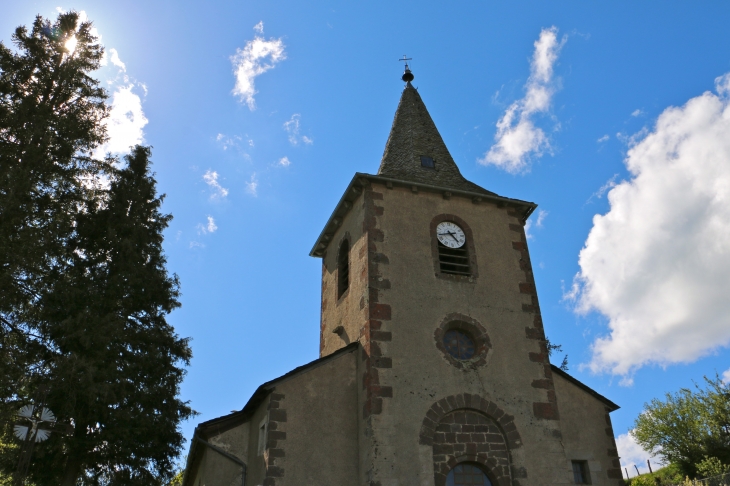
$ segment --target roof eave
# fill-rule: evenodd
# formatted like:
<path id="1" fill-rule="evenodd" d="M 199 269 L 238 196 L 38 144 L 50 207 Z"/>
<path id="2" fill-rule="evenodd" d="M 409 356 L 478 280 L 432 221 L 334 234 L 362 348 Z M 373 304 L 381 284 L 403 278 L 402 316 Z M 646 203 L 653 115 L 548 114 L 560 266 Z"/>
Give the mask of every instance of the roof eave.
<path id="1" fill-rule="evenodd" d="M 313 257 L 322 257 L 334 234 L 345 216 L 353 206 L 353 202 L 362 194 L 363 189 L 372 182 L 382 183 L 402 187 L 416 188 L 424 191 L 445 194 L 472 199 L 476 203 L 484 201 L 489 201 L 497 204 L 517 206 L 523 208 L 521 220 L 523 224 L 537 207 L 536 203 L 491 194 L 455 189 L 398 179 L 385 176 L 362 173 L 356 173 L 344 193 L 320 234 L 309 254 Z"/>
<path id="2" fill-rule="evenodd" d="M 609 408 L 609 413 L 619 409 L 621 407 L 615 403 L 597 392 L 555 365 L 551 364 L 551 368 L 553 372 L 559 375 L 588 393 L 596 398 L 603 403 Z"/>
<path id="3" fill-rule="evenodd" d="M 289 379 L 304 372 L 315 368 L 341 355 L 352 351 L 359 345 L 359 341 L 355 341 L 326 356 L 317 359 L 296 368 L 281 376 L 260 385 L 253 394 L 242 409 L 238 411 L 200 423 L 196 428 L 200 435 L 207 440 L 211 434 L 216 434 L 224 432 L 241 423 L 245 423 L 254 413 L 260 404 L 273 390 L 276 386 Z"/>

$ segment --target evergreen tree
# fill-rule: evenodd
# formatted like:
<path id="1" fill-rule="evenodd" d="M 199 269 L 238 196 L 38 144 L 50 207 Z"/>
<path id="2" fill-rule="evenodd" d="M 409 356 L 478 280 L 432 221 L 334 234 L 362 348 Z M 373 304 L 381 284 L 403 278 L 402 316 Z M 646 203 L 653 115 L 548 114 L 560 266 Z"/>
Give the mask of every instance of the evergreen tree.
<path id="1" fill-rule="evenodd" d="M 29 395 L 27 376 L 44 372 L 47 338 L 29 325 L 26 314 L 32 312 L 41 290 L 52 284 L 52 276 L 68 264 L 67 240 L 74 231 L 75 218 L 96 196 L 90 181 L 106 170 L 108 162 L 92 158 L 91 153 L 106 137 L 102 121 L 107 114 L 106 93 L 89 74 L 98 67 L 104 51 L 91 33 L 91 23 L 78 23 L 78 13 L 61 14 L 53 25 L 37 16 L 30 33 L 25 27 L 18 27 L 12 37 L 17 53 L 0 43 L 0 331 L 0 393 L 4 400 L 0 401 L 0 422 L 7 423 L 16 407 L 7 401 L 16 394 Z"/>
<path id="2" fill-rule="evenodd" d="M 60 276 L 59 284 L 38 299 L 38 326 L 47 330 L 56 346 L 50 377 L 53 388 L 48 403 L 60 416 L 75 423 L 74 437 L 60 439 L 46 451 L 47 460 L 65 471 L 59 484 L 75 485 L 80 474 L 84 477 L 84 484 L 128 484 L 151 485 L 170 478 L 174 468 L 173 460 L 180 452 L 183 440 L 177 424 L 194 414 L 188 405 L 177 398 L 184 372 L 179 364 L 188 364 L 191 354 L 187 340 L 178 338 L 166 320 L 166 315 L 180 304 L 177 277 L 167 275 L 162 248 L 162 232 L 172 217 L 159 213 L 162 197 L 156 197 L 155 182 L 149 171 L 149 148 L 137 146 L 126 159 L 127 165 L 115 174 L 105 203 L 78 218 L 78 230 L 72 239 L 74 260 L 69 270 Z M 37 483 L 51 483 L 52 477 L 41 476 L 37 474 Z"/>
<path id="3" fill-rule="evenodd" d="M 168 482 L 184 440 L 177 426 L 195 412 L 178 398 L 179 387 L 191 355 L 188 341 L 177 336 L 165 317 L 180 304 L 178 278 L 167 274 L 162 246 L 163 233 L 172 216 L 160 213 L 162 198 L 156 195 L 156 183 L 149 170 L 150 148 L 135 147 L 120 168 L 116 159 L 96 160 L 91 154 L 105 139 L 106 94 L 88 74 L 99 66 L 102 50 L 90 33 L 91 23 L 78 23 L 77 13 L 62 14 L 53 25 L 37 17 L 31 32 L 19 27 L 13 37 L 17 54 L 0 44 L 0 326 L 0 401 L 7 435 L 12 413 L 42 386 L 47 387 L 46 403 L 61 422 L 74 425 L 72 436 L 56 433 L 35 447 L 30 478 L 35 484 L 88 485 L 153 485 Z M 0 468 L 11 473 L 18 458 L 4 453 Z"/>

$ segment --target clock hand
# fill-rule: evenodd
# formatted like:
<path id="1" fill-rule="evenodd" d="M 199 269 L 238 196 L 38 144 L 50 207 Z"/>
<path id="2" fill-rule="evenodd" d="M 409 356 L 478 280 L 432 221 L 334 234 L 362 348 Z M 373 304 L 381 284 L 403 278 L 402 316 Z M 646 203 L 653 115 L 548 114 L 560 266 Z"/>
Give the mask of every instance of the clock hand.
<path id="1" fill-rule="evenodd" d="M 449 232 L 448 234 L 458 243 L 459 243 L 459 240 L 455 237 L 453 233 Z"/>

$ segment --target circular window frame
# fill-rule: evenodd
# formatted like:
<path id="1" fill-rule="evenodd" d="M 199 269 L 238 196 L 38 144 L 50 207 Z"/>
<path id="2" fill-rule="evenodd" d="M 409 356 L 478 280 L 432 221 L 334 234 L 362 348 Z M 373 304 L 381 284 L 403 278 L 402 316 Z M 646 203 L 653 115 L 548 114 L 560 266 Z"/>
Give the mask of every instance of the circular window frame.
<path id="1" fill-rule="evenodd" d="M 455 359 L 462 361 L 467 361 L 473 358 L 476 353 L 476 343 L 470 333 L 458 328 L 450 328 L 445 331 L 442 341 L 447 352 Z M 450 336 L 453 332 L 457 335 L 451 337 L 456 340 L 456 349 L 449 346 Z M 461 348 L 461 344 L 466 344 L 466 349 Z M 467 357 L 462 357 L 457 354 L 468 355 Z M 461 342 L 465 339 L 466 343 Z"/>
<path id="2" fill-rule="evenodd" d="M 453 313 L 445 317 L 437 328 L 434 333 L 434 338 L 436 346 L 439 350 L 446 361 L 453 366 L 464 371 L 472 370 L 486 365 L 492 346 L 486 330 L 479 322 L 472 318 L 463 314 Z M 473 340 L 475 347 L 474 355 L 470 358 L 465 360 L 461 360 L 453 357 L 446 348 L 444 342 L 445 333 L 451 330 L 457 330 L 466 334 Z"/>

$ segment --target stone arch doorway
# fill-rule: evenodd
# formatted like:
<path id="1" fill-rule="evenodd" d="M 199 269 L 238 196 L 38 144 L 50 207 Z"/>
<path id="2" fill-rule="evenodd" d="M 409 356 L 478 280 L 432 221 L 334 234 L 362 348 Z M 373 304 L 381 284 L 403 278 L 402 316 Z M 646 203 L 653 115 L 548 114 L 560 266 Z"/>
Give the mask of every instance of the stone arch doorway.
<path id="1" fill-rule="evenodd" d="M 487 484 L 491 486 L 509 486 L 515 478 L 524 478 L 528 475 L 524 468 L 516 468 L 512 462 L 511 451 L 521 446 L 522 442 L 511 415 L 507 414 L 495 404 L 476 395 L 460 394 L 442 399 L 431 407 L 423 421 L 420 437 L 420 444 L 432 446 L 435 486 L 451 486 L 451 472 L 455 480 L 457 465 L 469 465 L 477 467 L 488 480 Z M 480 476 L 473 471 L 473 479 Z"/>
<path id="2" fill-rule="evenodd" d="M 454 467 L 447 473 L 446 480 L 446 486 L 492 486 L 492 482 L 482 468 L 477 465 L 469 463 L 461 463 Z"/>

